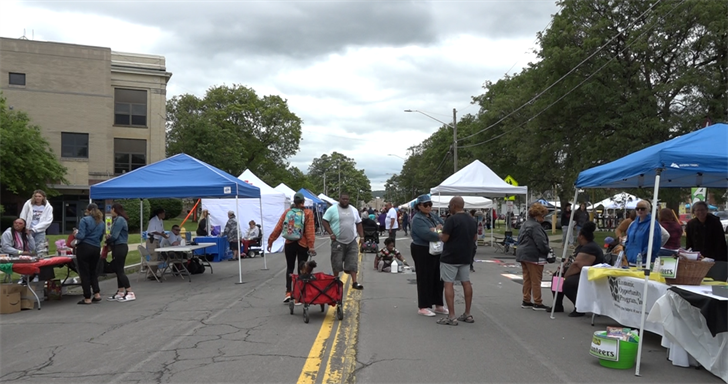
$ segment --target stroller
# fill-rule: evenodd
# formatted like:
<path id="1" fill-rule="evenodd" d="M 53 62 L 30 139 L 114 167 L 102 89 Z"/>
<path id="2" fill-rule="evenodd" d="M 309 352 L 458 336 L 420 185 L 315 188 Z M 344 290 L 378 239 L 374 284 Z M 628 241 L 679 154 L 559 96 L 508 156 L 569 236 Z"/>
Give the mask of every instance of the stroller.
<path id="1" fill-rule="evenodd" d="M 373 230 L 364 230 L 364 236 L 361 247 L 361 252 L 366 253 L 378 253 L 379 238 L 379 234 L 377 229 Z"/>
<path id="2" fill-rule="evenodd" d="M 505 254 L 512 252 L 514 256 L 516 254 L 517 240 L 513 236 L 513 231 L 506 231 L 503 238 L 496 238 L 494 244 L 497 251 L 501 251 Z"/>
<path id="3" fill-rule="evenodd" d="M 343 284 L 339 278 L 320 272 L 309 274 L 300 274 L 302 275 L 291 274 L 293 287 L 292 298 L 303 304 L 303 317 L 305 323 L 309 323 L 309 307 L 312 305 L 319 305 L 323 313 L 325 309 L 325 305 L 335 305 L 337 318 L 343 320 L 343 309 L 342 304 L 343 288 Z M 294 300 L 290 300 L 289 305 L 290 314 L 293 315 L 295 306 Z"/>

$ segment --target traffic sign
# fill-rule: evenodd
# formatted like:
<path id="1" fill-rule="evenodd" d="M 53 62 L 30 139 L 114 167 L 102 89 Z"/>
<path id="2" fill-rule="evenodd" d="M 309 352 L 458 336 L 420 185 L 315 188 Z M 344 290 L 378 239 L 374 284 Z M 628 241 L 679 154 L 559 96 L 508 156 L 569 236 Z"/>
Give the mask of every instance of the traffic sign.
<path id="1" fill-rule="evenodd" d="M 508 174 L 504 180 L 507 184 L 515 186 L 519 186 L 518 182 L 509 175 Z M 514 201 L 515 200 L 515 196 L 512 196 L 504 198 L 504 200 Z"/>

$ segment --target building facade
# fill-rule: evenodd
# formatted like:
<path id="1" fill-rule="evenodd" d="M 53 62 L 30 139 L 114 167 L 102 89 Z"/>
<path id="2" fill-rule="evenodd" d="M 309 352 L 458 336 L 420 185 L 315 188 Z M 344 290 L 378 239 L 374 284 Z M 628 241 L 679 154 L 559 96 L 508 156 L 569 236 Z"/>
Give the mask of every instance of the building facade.
<path id="1" fill-rule="evenodd" d="M 116 52 L 109 48 L 22 39 L 0 38 L 0 87 L 9 107 L 27 113 L 32 124 L 39 126 L 55 155 L 67 169 L 68 185 L 53 185 L 62 195 L 50 199 L 54 209 L 54 224 L 49 233 L 71 231 L 80 219 L 89 200 L 89 186 L 165 158 L 166 86 L 172 74 L 167 70 L 164 56 Z M 4 193 L 1 200 L 7 215 L 19 214 L 23 203 L 31 196 L 15 196 Z"/>

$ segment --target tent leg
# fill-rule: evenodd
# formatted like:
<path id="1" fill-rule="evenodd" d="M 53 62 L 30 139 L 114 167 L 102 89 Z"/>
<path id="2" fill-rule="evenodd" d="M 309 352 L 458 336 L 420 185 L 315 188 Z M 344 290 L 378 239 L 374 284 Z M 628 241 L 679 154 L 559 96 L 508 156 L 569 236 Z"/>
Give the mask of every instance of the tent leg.
<path id="1" fill-rule="evenodd" d="M 645 319 L 646 317 L 646 306 L 649 282 L 650 266 L 652 254 L 652 248 L 655 240 L 654 237 L 654 231 L 656 224 L 656 217 L 661 171 L 659 168 L 656 173 L 653 196 L 648 247 L 644 272 L 645 276 L 644 286 L 642 298 L 642 303 L 640 327 L 636 365 L 635 375 L 640 377 L 641 356 L 643 343 Z"/>
<path id="2" fill-rule="evenodd" d="M 266 254 L 266 250 L 265 241 L 261 239 L 261 245 L 262 249 L 261 252 L 263 256 L 264 264 L 264 268 L 263 266 L 262 270 L 268 270 L 267 263 Z M 262 194 L 259 200 L 260 206 L 260 213 L 261 231 L 261 235 L 262 239 L 266 239 L 263 237 L 264 229 L 263 211 L 262 208 Z"/>
<path id="3" fill-rule="evenodd" d="M 565 273 L 563 270 L 564 262 L 568 249 L 568 240 L 571 239 L 572 234 L 573 230 L 573 210 L 570 216 L 569 223 L 567 230 L 566 243 L 562 244 L 563 250 L 559 268 L 560 274 L 562 278 Z M 550 318 L 555 319 L 554 315 L 556 306 L 555 305 L 556 298 L 558 297 L 558 292 L 554 296 L 554 303 L 552 304 L 552 308 Z M 578 197 L 578 196 L 578 189 L 575 185 L 575 192 L 573 201 L 575 205 Z M 562 207 L 563 210 L 566 207 Z"/>
<path id="4" fill-rule="evenodd" d="M 238 199 L 238 195 L 236 192 L 236 197 L 235 201 L 237 230 L 237 237 L 236 241 L 238 242 L 238 256 L 239 278 L 239 282 L 234 284 L 243 284 L 242 277 L 242 261 L 240 246 L 241 233 L 240 226 L 239 208 Z"/>
<path id="5" fill-rule="evenodd" d="M 143 240 L 143 219 L 144 221 L 143 212 L 143 199 L 140 199 L 140 217 L 139 215 L 140 221 L 140 242 L 144 241 Z M 146 243 L 145 246 L 146 248 Z"/>

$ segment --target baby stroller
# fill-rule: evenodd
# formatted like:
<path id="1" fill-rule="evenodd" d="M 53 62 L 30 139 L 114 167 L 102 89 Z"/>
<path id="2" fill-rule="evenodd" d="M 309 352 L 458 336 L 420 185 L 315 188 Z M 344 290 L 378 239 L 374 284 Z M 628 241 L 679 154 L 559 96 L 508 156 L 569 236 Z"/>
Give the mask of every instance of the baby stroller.
<path id="1" fill-rule="evenodd" d="M 494 243 L 497 251 L 501 251 L 505 254 L 512 252 L 515 256 L 516 250 L 517 240 L 513 236 L 513 231 L 506 231 L 503 238 L 495 238 L 496 241 Z"/>
<path id="2" fill-rule="evenodd" d="M 319 272 L 316 273 L 296 275 L 291 273 L 293 288 L 292 298 L 303 304 L 303 317 L 305 323 L 309 323 L 309 307 L 312 305 L 319 305 L 323 313 L 325 309 L 325 305 L 335 305 L 337 318 L 343 320 L 343 311 L 342 302 L 343 284 L 339 278 Z M 295 306 L 294 300 L 290 300 L 289 305 L 290 314 L 293 315 Z"/>
<path id="3" fill-rule="evenodd" d="M 361 252 L 366 253 L 378 253 L 379 238 L 379 234 L 377 229 L 373 230 L 364 230 L 364 236 L 361 247 Z"/>

